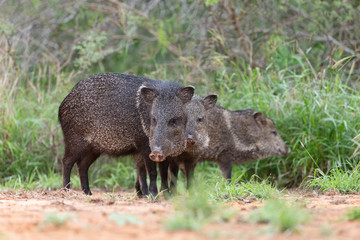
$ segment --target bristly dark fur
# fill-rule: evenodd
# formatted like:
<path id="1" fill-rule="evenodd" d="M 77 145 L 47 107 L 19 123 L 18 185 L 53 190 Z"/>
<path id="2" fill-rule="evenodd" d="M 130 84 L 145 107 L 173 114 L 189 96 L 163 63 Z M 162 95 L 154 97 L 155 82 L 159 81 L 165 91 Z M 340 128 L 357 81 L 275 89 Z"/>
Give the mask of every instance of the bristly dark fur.
<path id="1" fill-rule="evenodd" d="M 77 162 L 82 188 L 86 194 L 91 194 L 88 181 L 88 168 L 102 153 L 117 156 L 132 154 L 136 162 L 138 174 L 144 174 L 148 170 L 150 177 L 150 191 L 153 195 L 157 195 L 156 180 L 156 165 L 148 157 L 151 151 L 150 147 L 153 143 L 162 146 L 165 156 L 174 156 L 180 154 L 186 147 L 186 135 L 185 131 L 186 119 L 183 108 L 185 99 L 191 100 L 191 90 L 185 97 L 181 95 L 183 87 L 179 84 L 146 78 L 132 75 L 113 73 L 104 73 L 91 76 L 77 83 L 60 105 L 58 116 L 63 131 L 65 146 L 65 154 L 63 160 L 63 187 L 69 188 L 71 167 Z M 143 175 L 137 179 L 137 190 L 144 194 L 148 194 L 146 179 Z M 176 130 L 167 128 L 166 122 L 175 116 L 181 116 L 182 120 Z M 142 88 L 147 88 L 157 95 L 151 103 L 145 101 L 144 96 L 140 93 Z M 150 117 L 159 119 L 156 126 L 151 123 Z"/>
<path id="2" fill-rule="evenodd" d="M 209 141 L 205 143 L 201 141 L 190 148 L 187 148 L 184 153 L 173 159 L 169 162 L 173 180 L 171 180 L 172 187 L 174 187 L 179 166 L 183 168 L 188 181 L 198 161 L 213 161 L 217 162 L 224 177 L 230 180 L 232 165 L 248 161 L 266 158 L 272 156 L 287 155 L 289 150 L 279 135 L 273 121 L 257 111 L 250 109 L 231 111 L 219 106 L 217 106 L 204 112 L 198 111 L 191 111 L 191 114 L 205 114 L 207 121 L 205 132 L 203 126 L 198 130 L 194 131 L 200 131 L 207 136 Z M 198 101 L 195 97 L 190 103 Z M 187 107 L 193 107 L 189 103 Z M 197 126 L 192 126 L 192 128 L 197 128 Z M 188 119 L 191 118 L 189 113 Z"/>

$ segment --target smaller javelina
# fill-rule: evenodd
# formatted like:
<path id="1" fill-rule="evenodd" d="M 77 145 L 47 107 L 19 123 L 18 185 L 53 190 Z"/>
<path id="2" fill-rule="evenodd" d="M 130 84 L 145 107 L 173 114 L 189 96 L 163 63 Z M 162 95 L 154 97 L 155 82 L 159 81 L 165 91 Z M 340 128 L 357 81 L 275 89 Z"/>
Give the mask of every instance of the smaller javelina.
<path id="1" fill-rule="evenodd" d="M 65 147 L 65 152 L 63 160 L 63 188 L 70 188 L 70 175 L 72 167 L 76 163 L 78 167 L 82 189 L 86 194 L 91 195 L 88 178 L 88 170 L 91 164 L 102 154 L 107 154 L 115 156 L 133 155 L 136 163 L 138 176 L 136 189 L 140 194 L 147 195 L 149 191 L 153 196 L 157 196 L 156 177 L 156 161 L 162 161 L 169 156 L 176 156 L 183 152 L 186 146 L 187 136 L 185 131 L 187 120 L 184 110 L 184 104 L 190 101 L 194 92 L 194 88 L 190 86 L 184 87 L 179 84 L 146 78 L 132 75 L 113 73 L 105 73 L 91 76 L 78 82 L 60 105 L 58 115 L 64 137 Z M 146 172 L 150 178 L 150 185 L 148 190 L 146 180 Z"/>
<path id="2" fill-rule="evenodd" d="M 183 153 L 176 157 L 168 157 L 166 161 L 159 163 L 159 168 L 161 179 L 161 190 L 169 189 L 168 186 L 168 168 L 170 163 L 174 163 L 169 166 L 178 170 L 178 164 L 180 166 L 186 176 L 187 179 L 193 176 L 194 169 L 197 161 L 193 159 L 197 154 L 198 146 L 202 146 L 202 148 L 206 148 L 209 143 L 207 116 L 207 111 L 212 108 L 215 107 L 217 99 L 217 95 L 209 95 L 202 99 L 200 96 L 195 95 L 190 102 L 185 105 L 185 112 L 187 116 L 187 123 L 186 127 L 187 139 L 187 145 L 186 149 Z M 176 178 L 172 178 L 174 182 L 176 181 Z"/>
<path id="3" fill-rule="evenodd" d="M 272 120 L 263 115 L 262 113 L 249 109 L 234 111 L 227 110 L 219 106 L 216 106 L 205 111 L 193 111 L 190 109 L 186 109 L 189 118 L 195 118 L 200 117 L 206 119 L 206 133 L 200 137 L 207 139 L 206 141 L 199 140 L 199 136 L 191 146 L 188 142 L 185 152 L 174 158 L 169 158 L 169 170 L 171 174 L 170 188 L 172 192 L 175 184 L 179 168 L 180 167 L 185 174 L 188 187 L 196 163 L 200 161 L 216 161 L 224 178 L 231 180 L 231 175 L 232 165 L 242 163 L 253 160 L 263 159 L 272 156 L 278 156 L 287 155 L 290 151 L 279 135 L 277 130 Z M 204 132 L 204 126 L 199 126 L 198 121 L 196 124 L 191 126 L 192 132 Z M 185 108 L 192 108 L 195 103 L 199 99 L 193 99 Z M 161 179 L 165 182 L 165 177 Z M 190 117 L 191 114 L 195 114 L 194 116 Z M 195 128 L 203 129 L 201 131 Z M 190 130 L 188 122 L 187 126 Z"/>

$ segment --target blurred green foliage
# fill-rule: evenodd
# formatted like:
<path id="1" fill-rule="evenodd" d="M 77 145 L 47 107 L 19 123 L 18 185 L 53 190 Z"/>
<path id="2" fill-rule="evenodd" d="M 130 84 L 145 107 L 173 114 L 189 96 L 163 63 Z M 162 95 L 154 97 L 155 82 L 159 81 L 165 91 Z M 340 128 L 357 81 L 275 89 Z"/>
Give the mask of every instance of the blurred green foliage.
<path id="1" fill-rule="evenodd" d="M 276 199 L 272 199 L 267 201 L 263 207 L 252 212 L 248 217 L 248 222 L 259 223 L 267 223 L 271 225 L 269 230 L 272 232 L 292 232 L 299 231 L 300 227 L 308 222 L 310 218 L 310 214 L 298 203 L 292 203 L 282 200 Z"/>

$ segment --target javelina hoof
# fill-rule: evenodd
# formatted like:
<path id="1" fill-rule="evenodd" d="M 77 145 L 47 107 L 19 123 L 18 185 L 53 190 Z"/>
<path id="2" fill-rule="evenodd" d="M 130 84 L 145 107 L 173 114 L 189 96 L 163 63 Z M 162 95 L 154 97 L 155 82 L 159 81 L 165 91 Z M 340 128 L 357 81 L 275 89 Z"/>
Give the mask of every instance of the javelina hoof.
<path id="1" fill-rule="evenodd" d="M 150 194 L 148 193 L 143 193 L 141 190 L 136 192 L 137 196 L 137 197 L 141 199 L 142 198 L 154 200 L 157 200 L 157 195 Z"/>
<path id="2" fill-rule="evenodd" d="M 141 198 L 139 199 L 144 198 L 148 198 L 148 196 L 144 194 L 138 192 L 137 194 L 138 198 Z"/>
<path id="3" fill-rule="evenodd" d="M 145 194 L 140 190 L 138 191 L 136 191 L 137 197 L 140 198 L 147 198 L 147 195 Z"/>
<path id="4" fill-rule="evenodd" d="M 156 186 L 150 186 L 149 189 L 150 194 L 147 196 L 153 200 L 157 200 L 158 198 L 158 191 Z"/>
<path id="5" fill-rule="evenodd" d="M 165 160 L 165 156 L 160 152 L 156 151 L 152 151 L 154 152 L 150 153 L 149 157 L 152 161 L 157 162 L 161 162 Z"/>
<path id="6" fill-rule="evenodd" d="M 93 193 L 89 190 L 91 189 L 87 190 L 83 190 L 83 191 L 86 195 L 91 196 L 92 194 Z"/>
<path id="7" fill-rule="evenodd" d="M 159 199 L 158 194 L 156 195 L 150 194 L 146 197 L 150 200 L 155 201 Z"/>

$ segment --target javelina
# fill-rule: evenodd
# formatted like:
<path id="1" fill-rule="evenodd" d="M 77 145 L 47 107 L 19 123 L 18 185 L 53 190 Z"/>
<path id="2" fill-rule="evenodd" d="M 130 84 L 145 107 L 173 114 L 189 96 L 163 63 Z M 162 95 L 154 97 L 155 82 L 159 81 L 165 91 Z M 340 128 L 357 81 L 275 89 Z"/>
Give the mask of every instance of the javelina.
<path id="1" fill-rule="evenodd" d="M 199 149 L 203 149 L 203 148 L 208 146 L 209 140 L 207 125 L 208 125 L 207 111 L 212 108 L 216 106 L 217 96 L 215 95 L 209 95 L 202 99 L 200 96 L 195 95 L 190 102 L 185 105 L 185 112 L 187 116 L 187 120 L 186 131 L 188 137 L 186 151 L 176 157 L 169 157 L 166 161 L 159 164 L 159 168 L 161 179 L 161 189 L 164 190 L 168 189 L 168 168 L 170 163 L 172 167 L 177 167 L 179 164 L 185 175 L 187 179 L 193 177 L 193 171 L 197 162 L 195 158 L 198 154 Z M 172 178 L 174 181 L 176 180 Z"/>
<path id="2" fill-rule="evenodd" d="M 279 135 L 275 126 L 272 120 L 266 117 L 261 113 L 250 109 L 234 111 L 230 111 L 218 106 L 206 111 L 207 125 L 206 125 L 209 141 L 204 142 L 200 141 L 198 145 L 191 147 L 188 146 L 184 153 L 175 158 L 175 161 L 170 161 L 170 165 L 169 169 L 171 173 L 171 186 L 174 186 L 180 165 L 185 165 L 192 166 L 192 169 L 183 169 L 187 178 L 187 182 L 191 181 L 187 172 L 192 172 L 197 162 L 206 160 L 217 162 L 223 176 L 230 181 L 231 175 L 232 165 L 252 160 L 263 159 L 272 156 L 276 156 L 287 155 L 290 151 Z"/>
<path id="3" fill-rule="evenodd" d="M 169 156 L 175 156 L 179 154 L 185 149 L 187 136 L 185 130 L 187 119 L 183 109 L 184 104 L 191 100 L 194 90 L 192 86 L 184 87 L 178 84 L 131 75 L 114 73 L 105 73 L 91 76 L 78 82 L 62 102 L 59 108 L 59 120 L 63 131 L 65 146 L 65 152 L 63 160 L 63 187 L 68 189 L 70 185 L 70 175 L 73 165 L 77 163 L 82 189 L 86 194 L 91 195 L 88 179 L 88 170 L 91 164 L 103 153 L 115 156 L 119 156 L 132 154 L 136 162 L 138 175 L 136 190 L 147 196 L 149 190 L 153 197 L 157 195 L 156 179 L 157 175 L 155 161 L 160 161 Z M 148 190 L 146 180 L 146 169 L 150 178 L 150 185 Z"/>

